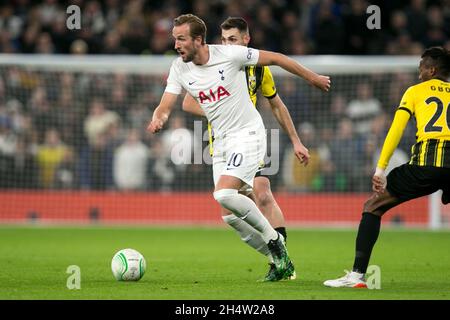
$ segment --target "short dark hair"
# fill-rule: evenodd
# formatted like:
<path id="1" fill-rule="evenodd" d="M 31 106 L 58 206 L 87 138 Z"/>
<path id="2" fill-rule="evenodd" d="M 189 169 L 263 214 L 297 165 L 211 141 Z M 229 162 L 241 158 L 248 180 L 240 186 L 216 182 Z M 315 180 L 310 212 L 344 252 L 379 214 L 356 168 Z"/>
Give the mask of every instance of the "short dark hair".
<path id="1" fill-rule="evenodd" d="M 205 22 L 201 19 L 195 15 L 191 14 L 183 14 L 174 19 L 174 26 L 179 26 L 185 24 L 189 24 L 190 30 L 190 35 L 193 39 L 199 36 L 202 37 L 202 44 L 205 44 L 206 40 L 206 34 L 207 30 Z"/>
<path id="2" fill-rule="evenodd" d="M 438 46 L 434 47 L 427 48 L 424 52 L 421 57 L 425 58 L 429 57 L 432 61 L 437 69 L 438 74 L 439 74 L 447 78 L 450 76 L 450 52 L 446 49 L 442 47 Z"/>
<path id="3" fill-rule="evenodd" d="M 249 33 L 248 25 L 245 19 L 241 17 L 229 17 L 220 25 L 221 29 L 226 30 L 233 29 L 231 28 L 236 28 L 242 33 Z"/>

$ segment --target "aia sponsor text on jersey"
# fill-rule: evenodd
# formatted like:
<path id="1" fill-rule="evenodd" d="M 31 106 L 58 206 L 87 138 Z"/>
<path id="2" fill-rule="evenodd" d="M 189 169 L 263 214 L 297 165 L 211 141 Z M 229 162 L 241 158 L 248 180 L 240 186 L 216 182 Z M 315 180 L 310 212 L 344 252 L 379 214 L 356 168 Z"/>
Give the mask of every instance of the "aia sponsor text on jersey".
<path id="1" fill-rule="evenodd" d="M 201 91 L 200 91 L 198 97 L 199 95 L 200 103 L 202 104 L 206 102 L 212 103 L 218 101 L 227 96 L 230 96 L 230 94 L 223 86 L 219 86 L 215 91 L 214 93 L 213 89 L 209 89 L 209 92 Z"/>

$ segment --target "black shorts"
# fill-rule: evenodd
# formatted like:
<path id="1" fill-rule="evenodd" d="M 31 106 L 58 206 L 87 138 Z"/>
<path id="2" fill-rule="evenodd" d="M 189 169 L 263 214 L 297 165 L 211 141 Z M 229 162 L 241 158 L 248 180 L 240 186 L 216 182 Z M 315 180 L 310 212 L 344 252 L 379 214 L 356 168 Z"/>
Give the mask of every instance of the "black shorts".
<path id="1" fill-rule="evenodd" d="M 405 164 L 392 170 L 387 177 L 387 191 L 393 196 L 403 201 L 414 199 L 423 196 L 431 194 L 440 189 L 442 189 L 444 193 L 443 198 L 450 195 L 450 168 L 442 168 L 430 166 L 421 166 Z"/>
<path id="2" fill-rule="evenodd" d="M 257 177 L 264 177 L 270 180 L 270 176 L 274 173 L 271 173 L 268 169 L 270 165 L 270 160 L 267 161 L 267 163 L 265 158 L 264 164 L 263 166 L 259 168 L 255 175 L 255 179 Z"/>
<path id="3" fill-rule="evenodd" d="M 265 177 L 270 180 L 270 175 L 264 173 L 264 168 L 256 172 L 255 177 L 255 178 L 258 177 Z"/>

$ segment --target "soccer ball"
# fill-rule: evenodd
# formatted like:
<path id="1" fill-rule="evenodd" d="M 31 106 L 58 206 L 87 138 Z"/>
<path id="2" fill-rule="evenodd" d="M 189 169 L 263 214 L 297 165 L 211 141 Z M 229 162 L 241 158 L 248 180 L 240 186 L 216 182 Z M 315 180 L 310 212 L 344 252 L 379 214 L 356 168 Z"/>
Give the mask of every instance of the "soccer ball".
<path id="1" fill-rule="evenodd" d="M 137 251 L 133 249 L 123 249 L 119 251 L 114 255 L 112 259 L 111 266 L 112 272 L 117 281 L 136 281 L 140 280 L 143 276 L 145 272 L 146 268 L 146 262 L 144 257 Z"/>

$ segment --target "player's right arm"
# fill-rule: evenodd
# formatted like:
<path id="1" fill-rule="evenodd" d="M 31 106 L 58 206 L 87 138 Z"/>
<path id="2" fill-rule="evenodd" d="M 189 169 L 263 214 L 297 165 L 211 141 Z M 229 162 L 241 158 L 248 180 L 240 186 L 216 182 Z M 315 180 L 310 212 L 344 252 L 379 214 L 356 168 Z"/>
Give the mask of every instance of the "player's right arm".
<path id="1" fill-rule="evenodd" d="M 162 96 L 160 103 L 155 109 L 151 120 L 146 130 L 152 133 L 155 133 L 161 130 L 164 125 L 167 121 L 170 115 L 172 110 L 176 103 L 178 96 L 177 94 L 170 93 L 166 91 Z"/>
<path id="2" fill-rule="evenodd" d="M 198 102 L 188 93 L 186 93 L 182 105 L 182 110 L 189 113 L 199 116 L 205 116 L 205 114 L 203 110 L 201 108 Z"/>
<path id="3" fill-rule="evenodd" d="M 386 187 L 387 183 L 385 175 L 385 171 L 391 157 L 398 145 L 409 120 L 414 111 L 414 100 L 413 91 L 410 87 L 405 93 L 399 107 L 396 112 L 392 123 L 384 142 L 377 165 L 375 173 L 372 179 L 373 191 L 378 193 L 382 193 Z"/>
<path id="4" fill-rule="evenodd" d="M 264 50 L 259 50 L 259 56 L 257 64 L 263 66 L 273 65 L 277 65 L 287 71 L 302 78 L 308 82 L 312 85 L 324 91 L 329 92 L 331 85 L 331 81 L 329 76 L 320 75 L 302 65 L 294 60 L 283 54 Z"/>
<path id="5" fill-rule="evenodd" d="M 153 133 L 160 131 L 168 119 L 172 110 L 176 103 L 178 97 L 182 92 L 182 86 L 179 80 L 179 68 L 176 63 L 181 59 L 179 58 L 173 62 L 171 66 L 167 80 L 167 84 L 164 92 L 162 96 L 159 105 L 155 109 L 151 120 L 146 130 Z"/>

